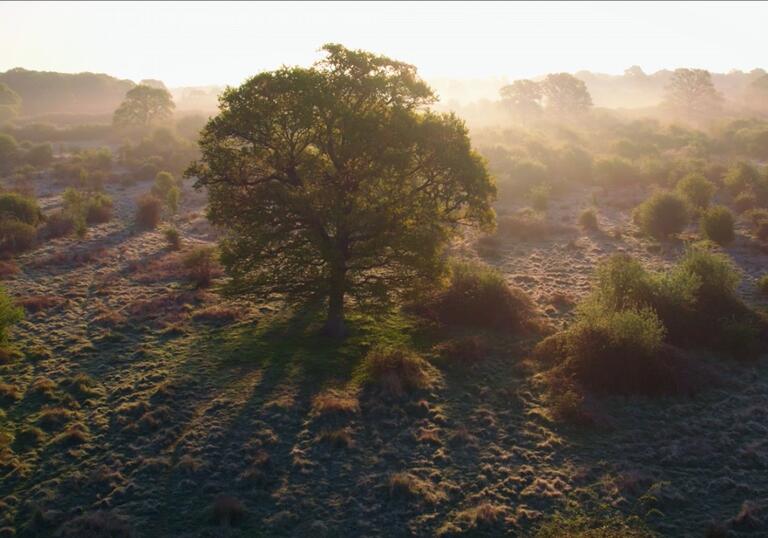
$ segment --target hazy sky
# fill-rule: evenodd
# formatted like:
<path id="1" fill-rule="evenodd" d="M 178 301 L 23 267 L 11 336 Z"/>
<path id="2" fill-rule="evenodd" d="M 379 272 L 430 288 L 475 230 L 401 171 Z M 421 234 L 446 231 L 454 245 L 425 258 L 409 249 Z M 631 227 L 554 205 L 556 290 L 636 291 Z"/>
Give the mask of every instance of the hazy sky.
<path id="1" fill-rule="evenodd" d="M 160 78 L 169 85 L 236 84 L 256 72 L 286 64 L 309 64 L 318 57 L 317 49 L 327 41 L 375 51 L 415 64 L 425 78 L 474 78 L 497 77 L 519 78 L 557 71 L 589 70 L 616 74 L 635 63 L 647 71 L 684 66 L 701 67 L 716 71 L 768 67 L 767 4 L 746 2 L 569 3 L 427 2 L 376 3 L 362 2 L 260 3 L 138 2 L 114 3 L 42 2 L 19 3 L 2 1 L 0 5 L 0 71 L 19 66 L 38 70 L 105 72 L 125 79 Z"/>

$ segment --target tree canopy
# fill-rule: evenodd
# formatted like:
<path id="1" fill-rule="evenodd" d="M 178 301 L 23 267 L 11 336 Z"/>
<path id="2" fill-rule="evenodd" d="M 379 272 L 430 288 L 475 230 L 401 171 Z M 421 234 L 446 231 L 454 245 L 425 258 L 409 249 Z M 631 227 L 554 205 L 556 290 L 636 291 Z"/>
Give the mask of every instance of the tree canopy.
<path id="1" fill-rule="evenodd" d="M 669 107 L 689 118 L 694 118 L 708 115 L 720 108 L 723 98 L 721 94 L 714 87 L 710 73 L 706 70 L 681 68 L 674 71 L 669 85 L 666 89 L 666 102 Z"/>
<path id="2" fill-rule="evenodd" d="M 542 91 L 547 109 L 553 112 L 566 115 L 580 113 L 588 111 L 593 105 L 592 99 L 586 85 L 583 81 L 568 73 L 557 73 L 553 74 L 549 74 L 541 84 Z"/>
<path id="3" fill-rule="evenodd" d="M 310 68 L 286 67 L 254 76 L 239 87 L 226 90 L 220 100 L 220 113 L 203 128 L 200 143 L 203 157 L 186 172 L 209 191 L 209 218 L 228 232 L 222 243 L 222 260 L 232 278 L 230 291 L 259 298 L 278 295 L 292 302 L 323 300 L 328 309 L 326 329 L 332 335 L 344 334 L 345 302 L 350 296 L 361 304 L 378 304 L 425 279 L 432 279 L 443 269 L 443 246 L 462 225 L 492 227 L 494 216 L 490 205 L 496 190 L 482 159 L 471 147 L 465 124 L 453 114 L 437 114 L 428 109 L 436 98 L 412 65 L 330 43 L 322 48 L 327 56 Z"/>
<path id="4" fill-rule="evenodd" d="M 175 107 L 171 95 L 167 90 L 160 88 L 155 88 L 145 85 L 138 85 L 127 92 L 125 99 L 117 109 L 114 114 L 113 120 L 114 124 L 123 127 L 141 127 L 145 128 L 162 121 L 169 120 Z"/>
<path id="5" fill-rule="evenodd" d="M 542 111 L 542 107 L 541 103 L 543 95 L 541 85 L 534 81 L 530 80 L 515 80 L 512 84 L 505 86 L 500 89 L 500 94 L 504 103 L 509 106 L 513 113 L 523 118 L 534 116 Z"/>

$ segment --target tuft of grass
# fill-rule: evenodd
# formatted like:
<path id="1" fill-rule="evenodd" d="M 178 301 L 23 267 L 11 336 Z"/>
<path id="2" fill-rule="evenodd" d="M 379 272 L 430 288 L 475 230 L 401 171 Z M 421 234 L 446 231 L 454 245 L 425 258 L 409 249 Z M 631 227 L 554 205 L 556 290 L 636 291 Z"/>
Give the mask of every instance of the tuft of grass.
<path id="1" fill-rule="evenodd" d="M 407 472 L 400 472 L 390 475 L 388 481 L 388 489 L 390 497 L 396 499 L 421 499 L 430 504 L 434 504 L 444 499 L 446 495 L 441 491 L 436 489 L 430 482 L 423 480 L 412 474 Z"/>
<path id="2" fill-rule="evenodd" d="M 90 434 L 85 426 L 80 423 L 73 423 L 63 431 L 52 439 L 50 443 L 66 446 L 80 445 L 86 443 L 90 440 Z"/>
<path id="3" fill-rule="evenodd" d="M 41 411 L 37 419 L 38 424 L 45 429 L 49 430 L 60 427 L 67 423 L 72 418 L 73 414 L 69 409 L 58 407 L 47 407 Z"/>
<path id="4" fill-rule="evenodd" d="M 326 429 L 321 431 L 317 438 L 318 442 L 328 445 L 336 449 L 346 449 L 351 448 L 354 444 L 349 428 L 340 428 L 338 429 Z"/>
<path id="5" fill-rule="evenodd" d="M 4 402 L 9 403 L 18 401 L 22 399 L 23 394 L 16 385 L 0 382 L 0 402 Z"/>
<path id="6" fill-rule="evenodd" d="M 360 407 L 358 398 L 354 395 L 331 389 L 316 395 L 312 401 L 312 413 L 317 416 L 327 416 L 350 415 L 356 414 L 360 412 Z"/>
<path id="7" fill-rule="evenodd" d="M 134 535 L 129 525 L 125 520 L 110 512 L 102 511 L 97 511 L 80 515 L 63 524 L 55 536 L 63 538 L 132 538 Z"/>
<path id="8" fill-rule="evenodd" d="M 177 251 L 181 249 L 182 242 L 180 233 L 178 229 L 174 227 L 170 226 L 163 230 L 163 234 L 170 250 Z"/>
<path id="9" fill-rule="evenodd" d="M 410 391 L 428 388 L 432 383 L 432 376 L 428 363 L 412 351 L 404 348 L 383 347 L 379 346 L 370 350 L 364 359 L 363 366 L 367 372 L 367 382 L 374 385 L 386 395 L 400 397 Z"/>

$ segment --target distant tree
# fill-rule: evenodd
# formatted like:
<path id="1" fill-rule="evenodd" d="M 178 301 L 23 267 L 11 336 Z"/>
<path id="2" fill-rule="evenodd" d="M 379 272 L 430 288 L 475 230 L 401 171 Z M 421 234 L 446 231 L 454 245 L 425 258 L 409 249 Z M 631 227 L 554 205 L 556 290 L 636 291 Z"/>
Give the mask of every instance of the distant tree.
<path id="1" fill-rule="evenodd" d="M 127 92 L 125 99 L 115 112 L 113 119 L 114 124 L 121 127 L 148 127 L 158 122 L 170 119 L 175 106 L 169 92 L 164 89 L 153 88 L 145 85 L 138 85 Z"/>
<path id="2" fill-rule="evenodd" d="M 710 73 L 706 70 L 681 68 L 674 71 L 669 85 L 666 89 L 666 103 L 671 109 L 692 119 L 709 115 L 720 108 L 723 98 L 713 85 Z"/>
<path id="3" fill-rule="evenodd" d="M 768 73 L 757 77 L 750 83 L 746 90 L 747 103 L 750 108 L 762 111 L 768 110 Z"/>
<path id="4" fill-rule="evenodd" d="M 572 75 L 567 73 L 559 73 L 555 74 L 549 74 L 541 84 L 542 91 L 545 101 L 546 110 L 560 114 L 576 114 L 588 111 L 593 105 L 592 100 L 585 83 Z"/>
<path id="5" fill-rule="evenodd" d="M 516 80 L 510 85 L 506 85 L 500 89 L 500 94 L 502 98 L 502 102 L 510 108 L 515 115 L 522 118 L 529 118 L 540 113 L 542 109 L 541 102 L 543 95 L 541 86 L 537 82 L 530 80 Z"/>
<path id="6" fill-rule="evenodd" d="M 19 111 L 21 100 L 20 96 L 5 84 L 0 82 L 0 124 L 1 124 L 15 118 Z"/>
<path id="7" fill-rule="evenodd" d="M 232 279 L 229 290 L 261 299 L 274 294 L 294 303 L 322 299 L 327 306 L 326 333 L 337 337 L 345 333 L 345 301 L 351 295 L 361 303 L 377 304 L 425 279 L 433 279 L 443 266 L 442 250 L 449 238 L 463 225 L 492 226 L 493 214 L 490 203 L 496 190 L 481 157 L 472 150 L 466 125 L 453 114 L 437 114 L 426 108 L 436 100 L 432 90 L 417 76 L 415 67 L 384 57 L 331 44 L 322 47 L 327 57 L 310 68 L 286 67 L 254 76 L 239 87 L 226 90 L 220 98 L 220 114 L 208 122 L 201 135 L 202 160 L 189 168 L 186 175 L 198 178 L 197 186 L 209 189 L 209 218 L 228 232 L 222 246 L 222 260 Z"/>

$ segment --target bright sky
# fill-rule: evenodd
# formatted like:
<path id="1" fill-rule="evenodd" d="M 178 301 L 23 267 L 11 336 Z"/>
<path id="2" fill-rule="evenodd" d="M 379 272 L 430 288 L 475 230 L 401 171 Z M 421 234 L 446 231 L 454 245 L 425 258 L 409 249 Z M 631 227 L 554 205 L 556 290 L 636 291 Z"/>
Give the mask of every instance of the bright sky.
<path id="1" fill-rule="evenodd" d="M 68 72 L 103 72 L 128 79 L 158 78 L 170 86 L 218 84 L 236 84 L 259 71 L 287 64 L 307 65 L 319 57 L 317 50 L 325 42 L 337 42 L 352 48 L 364 48 L 415 64 L 424 78 L 528 77 L 550 72 L 586 70 L 617 74 L 636 63 L 648 73 L 662 68 L 699 67 L 719 72 L 766 67 L 768 3 L 753 2 L 558 3 L 404 2 L 348 2 L 224 3 L 182 2 L 26 3 L 1 1 L 0 12 L 0 72 L 13 67 Z"/>

